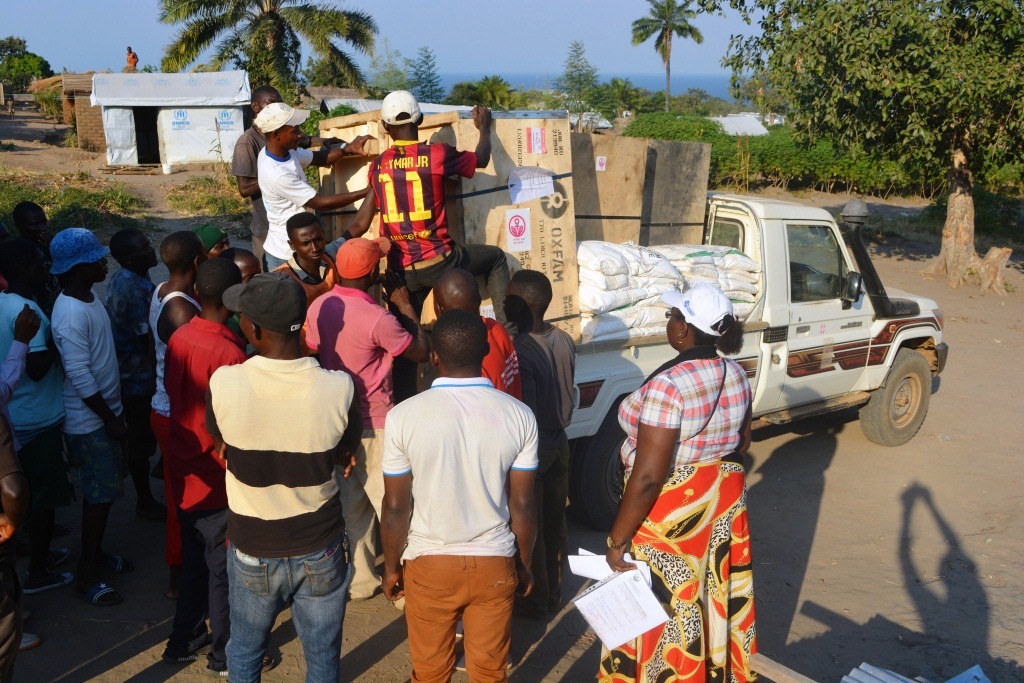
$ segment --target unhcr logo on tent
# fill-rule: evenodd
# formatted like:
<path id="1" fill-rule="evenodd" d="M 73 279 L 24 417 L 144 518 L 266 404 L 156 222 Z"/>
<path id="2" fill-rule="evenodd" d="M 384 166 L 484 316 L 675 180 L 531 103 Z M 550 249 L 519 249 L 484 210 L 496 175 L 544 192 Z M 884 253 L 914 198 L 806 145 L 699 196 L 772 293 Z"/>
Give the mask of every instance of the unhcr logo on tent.
<path id="1" fill-rule="evenodd" d="M 190 122 L 188 112 L 183 109 L 176 109 L 173 113 L 172 130 L 185 130 L 190 128 Z"/>
<path id="2" fill-rule="evenodd" d="M 139 88 L 139 80 L 136 78 L 129 78 L 124 81 L 125 87 L 132 88 Z"/>
<path id="3" fill-rule="evenodd" d="M 158 78 L 155 82 L 156 86 L 161 88 L 166 87 L 170 85 L 169 79 L 165 78 Z"/>
<path id="4" fill-rule="evenodd" d="M 226 131 L 235 130 L 235 116 L 233 111 L 226 109 L 219 111 L 217 115 L 217 126 L 219 130 Z"/>

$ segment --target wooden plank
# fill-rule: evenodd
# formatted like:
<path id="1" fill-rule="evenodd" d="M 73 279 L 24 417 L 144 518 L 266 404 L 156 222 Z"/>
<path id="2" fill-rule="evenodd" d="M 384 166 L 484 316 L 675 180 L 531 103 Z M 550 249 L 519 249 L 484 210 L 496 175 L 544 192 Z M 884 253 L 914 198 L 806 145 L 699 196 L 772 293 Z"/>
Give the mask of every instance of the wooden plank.
<path id="1" fill-rule="evenodd" d="M 700 244 L 702 241 L 711 145 L 702 143 L 650 140 L 646 172 L 648 181 L 644 191 L 644 224 L 642 228 L 646 238 L 639 243 L 647 245 L 672 244 Z"/>
<path id="2" fill-rule="evenodd" d="M 760 653 L 750 656 L 750 667 L 757 673 L 775 683 L 816 683 L 815 681 L 775 661 Z"/>
<path id="3" fill-rule="evenodd" d="M 644 180 L 647 149 L 646 139 L 573 133 L 571 139 L 575 214 L 578 240 L 597 240 L 618 243 L 639 240 L 643 197 L 642 189 Z"/>

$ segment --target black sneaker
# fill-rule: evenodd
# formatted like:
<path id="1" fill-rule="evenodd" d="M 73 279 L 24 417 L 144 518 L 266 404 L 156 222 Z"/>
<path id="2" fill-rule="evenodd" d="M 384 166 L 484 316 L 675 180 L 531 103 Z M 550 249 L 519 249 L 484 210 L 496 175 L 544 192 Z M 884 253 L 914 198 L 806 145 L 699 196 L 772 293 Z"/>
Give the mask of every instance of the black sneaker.
<path id="1" fill-rule="evenodd" d="M 188 642 L 185 648 L 177 649 L 165 648 L 162 657 L 163 661 L 170 664 L 188 663 L 197 660 L 200 655 L 200 651 L 209 645 L 211 641 L 211 637 L 208 632 L 199 636 Z"/>

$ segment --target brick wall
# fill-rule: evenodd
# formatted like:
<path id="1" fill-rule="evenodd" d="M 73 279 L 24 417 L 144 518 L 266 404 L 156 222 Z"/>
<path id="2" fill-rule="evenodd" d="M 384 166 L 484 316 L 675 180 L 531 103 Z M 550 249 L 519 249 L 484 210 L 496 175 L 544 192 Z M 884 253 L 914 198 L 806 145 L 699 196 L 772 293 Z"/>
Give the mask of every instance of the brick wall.
<path id="1" fill-rule="evenodd" d="M 88 94 L 79 94 L 75 99 L 75 114 L 79 147 L 86 150 L 97 152 L 106 152 L 106 142 L 103 129 L 102 110 L 101 106 L 91 107 Z"/>

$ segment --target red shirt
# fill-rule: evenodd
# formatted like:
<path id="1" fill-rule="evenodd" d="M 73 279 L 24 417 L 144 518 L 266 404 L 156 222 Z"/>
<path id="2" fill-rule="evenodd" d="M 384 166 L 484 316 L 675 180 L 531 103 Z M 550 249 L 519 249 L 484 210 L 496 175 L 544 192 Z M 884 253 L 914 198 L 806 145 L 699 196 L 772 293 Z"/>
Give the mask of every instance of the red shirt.
<path id="1" fill-rule="evenodd" d="M 521 400 L 522 396 L 520 372 L 518 359 L 512 339 L 503 326 L 494 319 L 483 317 L 488 333 L 489 352 L 483 361 L 482 370 L 483 377 L 489 379 L 495 387 L 517 399 Z"/>
<path id="2" fill-rule="evenodd" d="M 449 252 L 453 247 L 447 224 L 445 179 L 449 176 L 459 175 L 470 179 L 476 171 L 477 158 L 474 152 L 460 152 L 450 145 L 442 143 L 431 144 L 397 140 L 394 145 L 374 160 L 369 167 L 369 182 L 373 189 L 381 220 L 380 231 L 382 236 L 391 238 L 394 248 L 389 253 L 389 267 L 396 269 Z"/>
<path id="3" fill-rule="evenodd" d="M 168 344 L 165 359 L 165 386 L 170 402 L 170 437 L 168 441 L 167 463 L 174 503 L 186 512 L 226 508 L 225 464 L 215 452 L 213 441 L 206 428 L 206 404 L 210 377 L 221 366 L 239 364 L 245 361 L 244 342 L 226 326 L 197 316 L 174 332 Z"/>

